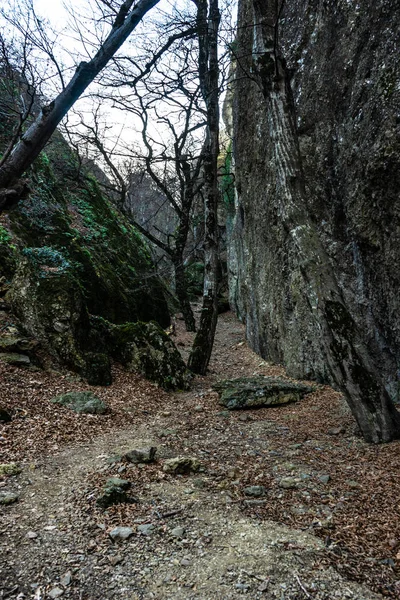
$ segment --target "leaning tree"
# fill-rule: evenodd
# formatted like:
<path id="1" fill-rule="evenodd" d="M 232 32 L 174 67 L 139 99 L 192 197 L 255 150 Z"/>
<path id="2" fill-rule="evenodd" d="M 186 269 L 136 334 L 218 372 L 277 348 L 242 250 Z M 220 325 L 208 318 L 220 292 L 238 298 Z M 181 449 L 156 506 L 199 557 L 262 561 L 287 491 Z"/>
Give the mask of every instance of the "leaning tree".
<path id="1" fill-rule="evenodd" d="M 22 131 L 14 146 L 0 166 L 0 211 L 17 203 L 20 198 L 22 188 L 19 184 L 19 180 L 40 153 L 61 121 L 76 102 L 104 68 L 132 33 L 145 15 L 150 10 L 157 4 L 159 0 L 127 0 L 121 3 L 111 0 L 98 0 L 98 6 L 108 9 L 107 13 L 103 12 L 104 17 L 110 24 L 110 29 L 105 39 L 100 42 L 95 54 L 86 61 L 80 62 L 70 80 L 53 100 L 42 105 L 38 115 L 26 130 Z M 3 12 L 3 17 L 16 24 L 16 20 Z M 26 30 L 22 32 L 24 36 L 32 38 L 32 31 Z M 41 31 L 39 31 L 39 41 L 41 38 Z"/>

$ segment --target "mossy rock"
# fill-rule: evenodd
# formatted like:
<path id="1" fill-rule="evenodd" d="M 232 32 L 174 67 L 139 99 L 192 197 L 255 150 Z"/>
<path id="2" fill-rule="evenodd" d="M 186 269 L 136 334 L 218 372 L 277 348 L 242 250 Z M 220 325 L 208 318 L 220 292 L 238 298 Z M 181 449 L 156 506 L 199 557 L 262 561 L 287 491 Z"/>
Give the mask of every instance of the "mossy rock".
<path id="1" fill-rule="evenodd" d="M 111 351 L 114 358 L 129 369 L 140 373 L 148 379 L 157 383 L 166 390 L 179 389 L 188 389 L 191 377 L 178 350 L 170 338 L 156 322 L 150 323 L 129 323 L 111 328 Z"/>
<path id="2" fill-rule="evenodd" d="M 73 153 L 60 134 L 55 132 L 49 144 L 26 174 L 31 193 L 8 214 L 6 225 L 0 227 L 0 277 L 10 284 L 7 300 L 13 314 L 19 321 L 25 334 L 39 341 L 45 363 L 68 368 L 80 374 L 93 384 L 106 385 L 111 383 L 110 355 L 104 339 L 90 321 L 92 316 L 118 325 L 128 322 L 156 320 L 163 328 L 170 324 L 170 317 L 165 295 L 165 288 L 156 273 L 147 247 L 141 236 L 102 191 L 95 177 L 88 171 L 82 175 Z M 99 178 L 104 181 L 106 176 L 93 166 Z M 19 348 L 6 348 L 7 352 L 22 352 Z M 0 137 L 0 147 L 7 143 Z"/>
<path id="3" fill-rule="evenodd" d="M 12 419 L 12 417 L 9 411 L 1 407 L 0 408 L 0 422 L 7 423 L 5 422 L 10 422 Z"/>
<path id="4" fill-rule="evenodd" d="M 29 356 L 17 353 L 10 353 L 0 352 L 0 361 L 1 361 L 14 366 L 20 366 L 25 367 L 29 366 L 31 362 Z"/>
<path id="5" fill-rule="evenodd" d="M 0 464 L 0 475 L 16 475 L 21 473 L 22 472 L 22 468 L 16 463 L 7 463 L 3 464 Z"/>
<path id="6" fill-rule="evenodd" d="M 72 410 L 77 413 L 94 414 L 104 414 L 108 408 L 103 401 L 91 392 L 70 392 L 65 394 L 57 396 L 51 400 L 53 403 L 62 405 Z"/>
<path id="7" fill-rule="evenodd" d="M 0 505 L 9 505 L 14 503 L 18 501 L 19 499 L 19 495 L 11 492 L 0 492 Z"/>
<path id="8" fill-rule="evenodd" d="M 98 506 L 104 509 L 116 504 L 131 502 L 134 500 L 128 497 L 127 491 L 131 486 L 131 482 L 117 478 L 109 478 L 104 486 L 102 495 L 97 498 L 96 503 Z"/>
<path id="9" fill-rule="evenodd" d="M 299 401 L 305 395 L 314 391 L 317 387 L 308 385 L 301 383 L 295 383 L 288 380 L 278 378 L 262 377 L 240 378 L 229 380 L 224 380 L 214 385 L 213 389 L 217 391 L 220 395 L 219 403 L 224 406 L 229 410 L 264 407 L 277 406 Z"/>

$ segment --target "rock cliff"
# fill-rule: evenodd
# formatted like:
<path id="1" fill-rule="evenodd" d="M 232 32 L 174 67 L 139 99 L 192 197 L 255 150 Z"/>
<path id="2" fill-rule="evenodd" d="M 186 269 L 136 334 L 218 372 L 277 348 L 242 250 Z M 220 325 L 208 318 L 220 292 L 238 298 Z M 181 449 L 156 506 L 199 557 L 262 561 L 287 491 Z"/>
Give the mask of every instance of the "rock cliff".
<path id="1" fill-rule="evenodd" d="M 376 366 L 392 399 L 398 399 L 398 375 L 400 352 L 399 296 L 400 230 L 400 69 L 397 46 L 400 27 L 400 3 L 382 0 L 359 3 L 351 0 L 287 0 L 280 15 L 277 37 L 284 67 L 289 76 L 297 141 L 301 159 L 300 171 L 304 180 L 304 208 L 317 232 L 347 313 L 340 326 L 343 331 L 356 327 Z M 282 201 L 277 191 L 282 173 L 275 154 L 280 132 L 268 122 L 262 79 L 271 66 L 257 58 L 257 31 L 254 25 L 253 3 L 249 0 L 240 0 L 236 56 L 237 65 L 233 108 L 236 210 L 230 243 L 230 276 L 231 300 L 246 325 L 248 338 L 253 348 L 267 359 L 285 364 L 290 375 L 332 382 L 332 373 L 318 320 L 314 318 L 318 302 L 304 275 L 309 270 L 308 257 L 299 255 L 294 229 L 288 230 Z"/>
<path id="2" fill-rule="evenodd" d="M 164 387 L 186 387 L 186 373 L 184 364 L 169 338 L 161 328 L 169 325 L 170 318 L 163 286 L 155 272 L 148 250 L 141 237 L 101 190 L 97 180 L 88 170 L 79 172 L 79 165 L 65 140 L 57 132 L 26 175 L 27 197 L 14 209 L 0 218 L 0 349 L 4 352 L 24 351 L 32 361 L 41 365 L 58 364 L 76 371 L 93 384 L 107 384 L 111 382 L 110 357 L 119 360 L 122 351 L 130 356 L 128 367 L 140 371 Z M 144 352 L 147 347 L 149 357 L 145 366 L 139 354 Z M 124 331 L 124 345 L 120 339 L 119 330 Z M 144 325 L 152 319 L 159 324 Z"/>

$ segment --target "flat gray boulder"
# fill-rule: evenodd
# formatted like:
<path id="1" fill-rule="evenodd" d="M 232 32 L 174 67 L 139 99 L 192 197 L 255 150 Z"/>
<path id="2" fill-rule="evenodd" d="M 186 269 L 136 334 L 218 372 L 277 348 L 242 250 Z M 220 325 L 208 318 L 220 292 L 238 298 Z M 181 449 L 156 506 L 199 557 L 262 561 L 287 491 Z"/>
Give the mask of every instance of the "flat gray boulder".
<path id="1" fill-rule="evenodd" d="M 282 405 L 298 401 L 307 394 L 313 392 L 317 388 L 301 383 L 295 383 L 289 380 L 278 378 L 259 376 L 254 377 L 232 379 L 222 381 L 214 384 L 213 389 L 217 391 L 220 396 L 219 403 L 223 406 L 230 410 L 275 406 Z"/>
<path id="2" fill-rule="evenodd" d="M 51 400 L 52 402 L 69 408 L 77 413 L 94 414 L 103 414 L 106 412 L 107 408 L 104 402 L 94 394 L 88 391 L 83 392 L 70 392 L 56 397 Z"/>
<path id="3" fill-rule="evenodd" d="M 31 362 L 29 357 L 26 355 L 12 352 L 8 353 L 2 352 L 0 354 L 0 360 L 10 365 L 15 366 L 29 366 Z"/>
<path id="4" fill-rule="evenodd" d="M 156 447 L 145 447 L 134 449 L 128 452 L 123 457 L 129 462 L 138 464 L 139 463 L 151 463 L 155 461 L 155 457 L 157 449 Z"/>

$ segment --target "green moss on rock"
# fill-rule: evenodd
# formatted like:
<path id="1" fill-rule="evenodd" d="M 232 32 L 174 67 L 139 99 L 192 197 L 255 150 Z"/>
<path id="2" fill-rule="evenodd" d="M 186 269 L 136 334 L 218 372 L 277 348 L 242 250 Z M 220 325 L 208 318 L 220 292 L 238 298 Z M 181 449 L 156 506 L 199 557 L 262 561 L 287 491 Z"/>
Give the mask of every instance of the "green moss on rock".
<path id="1" fill-rule="evenodd" d="M 78 413 L 93 414 L 103 414 L 106 412 L 107 408 L 104 402 L 94 394 L 91 392 L 70 392 L 56 397 L 52 399 L 53 403 L 62 405 Z"/>
<path id="2" fill-rule="evenodd" d="M 145 377 L 157 383 L 166 390 L 175 389 L 187 389 L 191 378 L 179 352 L 172 341 L 162 328 L 155 322 L 141 323 L 130 323 L 112 327 L 110 332 L 112 356 L 119 362 L 131 370 L 139 372 Z"/>
<path id="3" fill-rule="evenodd" d="M 220 381 L 212 387 L 220 394 L 220 404 L 231 410 L 247 408 L 253 408 L 282 405 L 298 401 L 305 395 L 315 390 L 315 387 L 278 378 L 266 377 L 262 377 L 242 378 Z"/>

